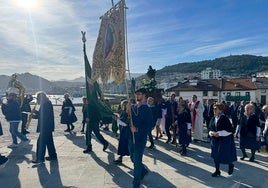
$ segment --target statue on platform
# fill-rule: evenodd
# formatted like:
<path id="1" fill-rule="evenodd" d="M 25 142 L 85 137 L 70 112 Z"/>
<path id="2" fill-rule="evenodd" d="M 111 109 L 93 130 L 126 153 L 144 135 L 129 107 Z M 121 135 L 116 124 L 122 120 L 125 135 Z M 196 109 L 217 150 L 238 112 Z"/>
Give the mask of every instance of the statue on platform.
<path id="1" fill-rule="evenodd" d="M 152 68 L 152 67 L 150 64 L 147 72 L 147 75 L 150 80 L 155 80 L 155 78 L 156 70 Z"/>
<path id="2" fill-rule="evenodd" d="M 17 79 L 17 75 L 15 72 L 11 77 L 11 78 L 8 84 L 8 90 L 12 88 L 16 88 L 19 89 L 18 100 L 19 98 L 20 107 L 22 107 L 24 99 L 25 88 L 24 88 L 23 84 L 19 81 Z"/>
<path id="3" fill-rule="evenodd" d="M 156 88 L 157 83 L 155 79 L 156 70 L 152 68 L 151 64 L 149 67 L 146 76 L 147 74 L 148 79 L 144 79 L 143 82 L 144 87 L 149 91 L 150 91 L 150 92 L 155 90 Z"/>
<path id="4" fill-rule="evenodd" d="M 151 64 L 148 69 L 147 74 L 146 74 L 148 78 L 147 79 L 143 79 L 142 83 L 143 87 L 147 90 L 147 97 L 153 97 L 155 100 L 155 102 L 162 100 L 162 94 L 164 91 L 163 89 L 159 88 L 157 88 L 157 83 L 155 78 L 156 74 L 156 70 L 152 68 Z"/>

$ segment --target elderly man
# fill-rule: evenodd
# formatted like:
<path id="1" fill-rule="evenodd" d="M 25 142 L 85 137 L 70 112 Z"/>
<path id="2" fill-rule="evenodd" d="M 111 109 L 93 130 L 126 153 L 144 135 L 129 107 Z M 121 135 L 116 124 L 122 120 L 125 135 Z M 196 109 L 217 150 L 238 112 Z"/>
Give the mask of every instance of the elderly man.
<path id="1" fill-rule="evenodd" d="M 33 118 L 38 119 L 37 132 L 39 132 L 39 136 L 37 142 L 36 160 L 33 160 L 32 163 L 40 163 L 44 162 L 44 159 L 51 161 L 53 160 L 57 160 L 57 156 L 54 144 L 53 137 L 52 133 L 53 133 L 55 127 L 54 118 L 54 114 L 53 107 L 51 102 L 47 97 L 45 93 L 41 91 L 37 93 L 37 102 L 40 106 L 39 111 L 35 111 L 34 114 Z M 49 156 L 45 158 L 46 147 L 48 151 Z"/>

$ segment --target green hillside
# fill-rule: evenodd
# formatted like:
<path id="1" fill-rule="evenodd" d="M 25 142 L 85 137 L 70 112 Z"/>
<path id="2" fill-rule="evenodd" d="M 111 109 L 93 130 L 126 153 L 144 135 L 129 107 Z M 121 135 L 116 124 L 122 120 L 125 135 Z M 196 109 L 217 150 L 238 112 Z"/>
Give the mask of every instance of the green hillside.
<path id="1" fill-rule="evenodd" d="M 224 72 L 222 73 L 225 74 L 230 74 L 230 73 L 239 75 L 240 74 L 246 75 L 250 75 L 253 73 L 259 72 L 261 71 L 268 70 L 268 57 L 259 56 L 247 55 L 230 55 L 230 56 L 219 58 L 217 58 L 213 60 L 206 60 L 197 62 L 185 63 L 180 63 L 175 65 L 169 66 L 167 66 L 162 69 L 157 71 L 157 74 L 168 73 L 191 73 L 200 72 L 208 67 L 210 67 L 213 69 L 218 69 Z"/>

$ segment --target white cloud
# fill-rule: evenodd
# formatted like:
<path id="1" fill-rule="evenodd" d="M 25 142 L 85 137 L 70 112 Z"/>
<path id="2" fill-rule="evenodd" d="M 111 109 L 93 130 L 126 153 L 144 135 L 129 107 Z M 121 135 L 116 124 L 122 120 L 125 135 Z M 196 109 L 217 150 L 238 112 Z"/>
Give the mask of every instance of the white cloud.
<path id="1" fill-rule="evenodd" d="M 237 48 L 250 43 L 252 41 L 249 39 L 235 39 L 235 40 L 219 42 L 219 43 L 207 45 L 199 47 L 196 48 L 185 53 L 185 55 L 198 55 L 211 54 L 219 52 L 223 50 L 225 50 L 233 48 Z"/>

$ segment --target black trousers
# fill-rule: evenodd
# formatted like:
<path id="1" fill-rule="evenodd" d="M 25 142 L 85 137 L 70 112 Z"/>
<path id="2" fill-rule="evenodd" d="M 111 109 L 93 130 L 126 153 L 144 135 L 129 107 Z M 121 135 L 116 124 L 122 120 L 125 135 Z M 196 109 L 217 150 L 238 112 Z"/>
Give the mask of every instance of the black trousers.
<path id="1" fill-rule="evenodd" d="M 168 138 L 168 140 L 171 140 L 170 128 L 172 123 L 172 119 L 170 118 L 166 118 L 165 124 L 165 128 L 166 134 Z"/>
<path id="2" fill-rule="evenodd" d="M 28 118 L 28 114 L 22 113 L 21 117 L 22 119 L 21 129 L 21 133 L 24 133 L 26 130 L 26 126 Z"/>
<path id="3" fill-rule="evenodd" d="M 88 124 L 87 122 L 86 131 L 86 143 L 88 148 L 92 148 L 91 139 L 91 133 L 93 132 L 99 141 L 104 145 L 108 143 L 100 133 L 99 126 L 98 122 L 89 122 Z"/>
<path id="4" fill-rule="evenodd" d="M 36 156 L 37 160 L 44 160 L 46 149 L 46 148 L 48 149 L 48 153 L 51 158 L 55 158 L 57 157 L 56 150 L 54 144 L 52 132 L 48 132 L 46 133 L 40 133 L 37 142 L 37 149 Z"/>

